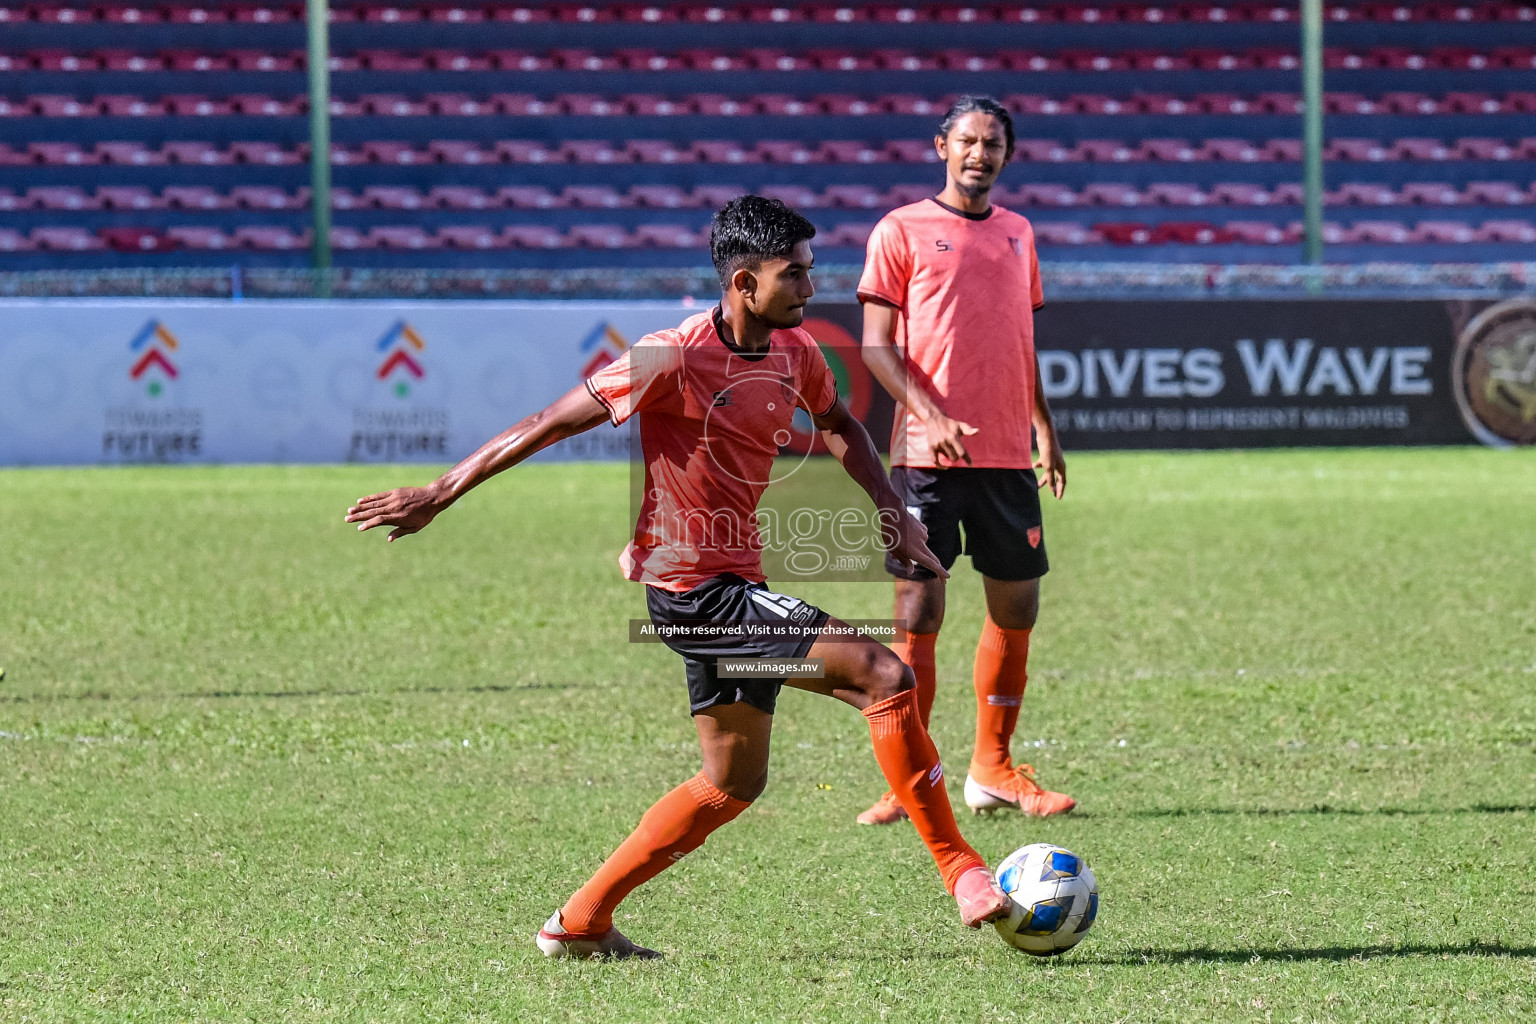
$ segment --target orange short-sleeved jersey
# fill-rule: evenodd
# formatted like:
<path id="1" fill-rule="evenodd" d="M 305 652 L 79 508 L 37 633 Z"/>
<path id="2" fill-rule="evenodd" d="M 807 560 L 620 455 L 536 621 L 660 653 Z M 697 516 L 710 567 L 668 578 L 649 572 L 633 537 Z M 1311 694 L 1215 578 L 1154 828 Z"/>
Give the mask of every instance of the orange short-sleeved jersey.
<path id="1" fill-rule="evenodd" d="M 627 578 L 675 592 L 686 591 L 714 576 L 732 572 L 752 581 L 764 582 L 755 514 L 780 446 L 787 442 L 796 406 L 818 416 L 830 410 L 837 397 L 835 380 L 815 339 L 802 329 L 775 331 L 766 354 L 747 354 L 727 346 L 719 334 L 716 311 L 693 316 L 677 328 L 645 336 L 618 359 L 585 381 L 589 392 L 607 408 L 615 425 L 637 414 L 645 469 L 645 488 L 633 538 L 619 560 Z"/>
<path id="2" fill-rule="evenodd" d="M 994 205 L 982 218 L 971 217 L 931 199 L 894 210 L 879 221 L 870 238 L 858 294 L 861 301 L 879 300 L 899 309 L 897 345 L 904 350 L 913 385 L 927 388 L 946 415 L 978 428 L 964 443 L 976 467 L 1024 468 L 1030 466 L 1035 370 L 1033 313 L 1043 302 L 1032 226 L 1025 217 Z M 923 468 L 937 467 L 921 421 L 909 411 L 897 410 L 891 441 L 891 464 Z"/>

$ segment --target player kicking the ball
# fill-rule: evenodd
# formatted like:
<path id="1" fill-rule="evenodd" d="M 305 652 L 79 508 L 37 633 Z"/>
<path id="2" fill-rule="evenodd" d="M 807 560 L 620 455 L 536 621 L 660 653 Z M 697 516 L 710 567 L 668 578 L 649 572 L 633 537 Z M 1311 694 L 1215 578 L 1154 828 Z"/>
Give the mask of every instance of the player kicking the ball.
<path id="1" fill-rule="evenodd" d="M 613 928 L 614 909 L 632 891 L 705 842 L 709 834 L 741 814 L 765 789 L 774 709 L 783 679 L 730 678 L 719 666 L 721 658 L 822 659 L 825 678 L 789 679 L 790 684 L 850 703 L 867 718 L 876 759 L 904 813 L 913 820 L 969 928 L 1007 915 L 1011 903 L 958 830 L 944 784 L 942 765 L 919 712 L 913 674 L 892 651 L 805 603 L 765 588 L 754 512 L 797 406 L 811 416 L 829 449 L 879 509 L 891 559 L 943 576 L 946 571 L 923 543 L 927 531 L 904 510 L 863 427 L 847 412 L 816 341 L 799 327 L 810 296 L 813 225 L 780 202 L 748 195 L 728 204 L 714 219 L 710 251 L 724 290 L 719 307 L 650 336 L 555 403 L 517 423 L 427 487 L 398 489 L 361 499 L 345 516 L 360 529 L 391 528 L 390 541 L 419 531 L 469 489 L 563 438 L 638 415 L 646 486 L 633 538 L 619 561 L 628 578 L 645 583 L 650 618 L 684 660 L 692 714 L 702 750 L 703 770 L 652 805 L 631 835 L 539 931 L 536 944 L 548 957 L 655 957 Z M 689 631 L 700 622 L 717 628 Z"/>
<path id="2" fill-rule="evenodd" d="M 894 210 L 876 225 L 857 294 L 864 305 L 863 356 L 872 373 L 899 403 L 891 444 L 891 481 L 907 509 L 925 524 L 927 541 L 947 570 L 964 549 L 983 578 L 987 615 L 973 665 L 977 715 L 974 751 L 964 789 L 966 802 L 976 813 L 1007 807 L 1042 816 L 1070 811 L 1076 801 L 1038 786 L 1031 766 L 1012 764 L 1010 745 L 1025 688 L 1030 634 L 1038 616 L 1039 578 L 1048 571 L 1038 490 L 1047 485 L 1059 500 L 1067 484 L 1064 461 L 1040 381 L 1034 345 L 1033 312 L 1043 304 L 1032 227 L 1026 218 L 990 204 L 990 190 L 1013 153 L 1014 135 L 1010 114 L 991 98 L 966 96 L 954 103 L 934 141 L 948 176 L 940 196 Z M 887 570 L 896 577 L 896 617 L 908 626 L 894 648 L 915 674 L 920 717 L 926 727 L 936 691 L 935 646 L 945 611 L 945 573 L 887 558 Z M 894 790 L 857 818 L 862 824 L 892 824 L 908 816 Z M 1032 459 L 1031 428 L 1040 458 Z"/>

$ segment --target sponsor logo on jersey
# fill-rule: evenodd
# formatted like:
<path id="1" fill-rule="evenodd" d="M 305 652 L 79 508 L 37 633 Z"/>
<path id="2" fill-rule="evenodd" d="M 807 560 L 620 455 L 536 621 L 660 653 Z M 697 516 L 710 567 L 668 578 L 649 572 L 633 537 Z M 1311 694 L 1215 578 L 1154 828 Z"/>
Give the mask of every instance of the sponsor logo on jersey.
<path id="1" fill-rule="evenodd" d="M 935 240 L 935 247 L 937 251 L 944 252 L 954 251 L 952 243 L 947 240 L 941 239 Z"/>
<path id="2" fill-rule="evenodd" d="M 734 405 L 731 389 L 728 388 L 722 391 L 714 392 L 713 396 L 712 407 L 717 408 Z"/>

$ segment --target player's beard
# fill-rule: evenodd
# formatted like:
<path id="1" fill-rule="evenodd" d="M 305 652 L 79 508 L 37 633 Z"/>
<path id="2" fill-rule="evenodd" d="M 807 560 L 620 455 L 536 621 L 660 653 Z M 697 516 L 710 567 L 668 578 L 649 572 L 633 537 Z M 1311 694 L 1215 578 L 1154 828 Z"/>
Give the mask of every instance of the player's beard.
<path id="1" fill-rule="evenodd" d="M 957 179 L 955 183 L 957 192 L 969 199 L 974 200 L 986 197 L 989 193 L 994 183 L 971 185 Z"/>

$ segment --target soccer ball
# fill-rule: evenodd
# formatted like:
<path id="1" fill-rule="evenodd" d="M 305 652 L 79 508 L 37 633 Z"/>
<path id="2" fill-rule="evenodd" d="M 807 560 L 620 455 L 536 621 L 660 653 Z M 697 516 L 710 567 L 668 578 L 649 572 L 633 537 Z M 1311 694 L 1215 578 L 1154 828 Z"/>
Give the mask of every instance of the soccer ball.
<path id="1" fill-rule="evenodd" d="M 1096 919 L 1099 901 L 1097 882 L 1093 873 L 1080 857 L 1060 847 L 1043 842 L 1020 848 L 1003 860 L 997 869 L 996 880 L 1013 901 L 1015 907 L 1009 917 L 994 922 L 997 932 L 1008 945 L 1033 956 L 1049 956 L 1059 954 L 1076 945 L 1086 934 Z"/>

